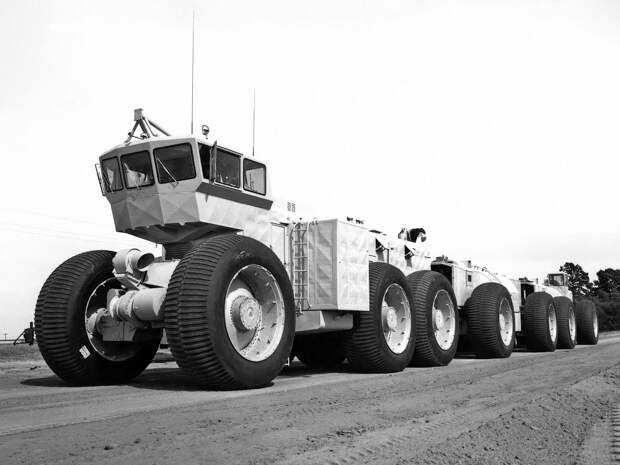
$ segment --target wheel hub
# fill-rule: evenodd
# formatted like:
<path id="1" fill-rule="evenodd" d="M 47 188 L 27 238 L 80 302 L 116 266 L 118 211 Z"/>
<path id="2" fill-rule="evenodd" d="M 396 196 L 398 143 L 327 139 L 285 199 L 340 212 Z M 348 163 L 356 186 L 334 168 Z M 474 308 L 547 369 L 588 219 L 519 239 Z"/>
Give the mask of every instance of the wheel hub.
<path id="1" fill-rule="evenodd" d="M 552 342 L 555 344 L 557 337 L 557 325 L 556 314 L 554 306 L 550 304 L 548 311 L 548 320 L 549 334 Z"/>
<path id="2" fill-rule="evenodd" d="M 402 353 L 407 349 L 409 340 L 411 335 L 412 323 L 411 311 L 408 299 L 404 289 L 398 283 L 393 283 L 388 286 L 383 297 L 381 306 L 383 335 L 389 349 L 396 354 Z"/>
<path id="3" fill-rule="evenodd" d="M 251 297 L 243 296 L 239 296 L 233 301 L 231 310 L 233 322 L 237 329 L 241 331 L 250 331 L 256 329 L 259 323 L 261 312 L 260 305 L 257 300 Z"/>
<path id="4" fill-rule="evenodd" d="M 441 311 L 435 309 L 434 312 L 434 318 L 435 330 L 440 330 L 444 328 L 445 322 L 443 315 Z"/>
<path id="5" fill-rule="evenodd" d="M 568 323 L 569 329 L 570 340 L 573 342 L 577 341 L 576 340 L 576 322 L 574 310 L 571 305 L 569 309 Z"/>
<path id="6" fill-rule="evenodd" d="M 129 359 L 134 356 L 140 348 L 140 344 L 135 342 L 124 342 L 117 340 L 105 340 L 99 330 L 100 321 L 102 320 L 102 309 L 107 308 L 107 295 L 110 290 L 117 290 L 122 288 L 119 282 L 116 278 L 108 278 L 97 285 L 88 299 L 84 313 L 84 326 L 90 345 L 99 355 L 108 360 L 115 362 L 121 362 Z M 121 326 L 129 324 L 124 322 L 117 322 L 112 320 L 112 324 L 120 326 L 120 330 L 124 330 Z"/>
<path id="7" fill-rule="evenodd" d="M 247 360 L 257 362 L 264 360 L 274 353 L 281 341 L 284 333 L 285 319 L 285 306 L 282 292 L 274 275 L 267 269 L 257 264 L 252 264 L 244 267 L 237 272 L 230 281 L 226 292 L 224 312 L 226 330 L 230 342 L 237 353 Z"/>
<path id="8" fill-rule="evenodd" d="M 507 299 L 503 299 L 500 303 L 499 310 L 499 322 L 500 336 L 504 345 L 507 347 L 511 344 L 513 338 L 514 328 L 513 322 L 512 309 Z"/>
<path id="9" fill-rule="evenodd" d="M 393 332 L 397 330 L 398 326 L 398 321 L 396 312 L 394 308 L 392 307 L 388 307 L 385 311 L 385 324 L 386 328 Z"/>
<path id="10" fill-rule="evenodd" d="M 456 313 L 450 296 L 446 290 L 441 289 L 436 293 L 434 298 L 431 317 L 435 339 L 440 348 L 445 351 L 451 348 L 456 336 Z"/>
<path id="11" fill-rule="evenodd" d="M 595 338 L 599 337 L 598 336 L 599 331 L 598 322 L 598 317 L 595 309 L 594 311 L 593 320 L 593 329 Z"/>

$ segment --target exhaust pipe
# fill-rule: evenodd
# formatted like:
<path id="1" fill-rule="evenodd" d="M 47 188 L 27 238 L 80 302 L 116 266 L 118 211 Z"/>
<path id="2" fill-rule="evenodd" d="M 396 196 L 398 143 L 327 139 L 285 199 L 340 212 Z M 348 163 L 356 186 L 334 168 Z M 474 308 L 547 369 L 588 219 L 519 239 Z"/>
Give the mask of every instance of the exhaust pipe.
<path id="1" fill-rule="evenodd" d="M 163 320 L 163 305 L 166 294 L 166 288 L 150 288 L 137 291 L 129 291 L 121 295 L 119 291 L 115 289 L 110 290 L 107 297 L 108 301 L 108 307 L 111 317 L 117 320 L 135 323 L 154 322 Z"/>
<path id="2" fill-rule="evenodd" d="M 133 248 L 131 249 L 124 249 L 117 252 L 113 259 L 113 265 L 115 274 L 120 275 L 125 275 L 127 274 L 136 276 L 142 274 L 153 263 L 155 259 L 153 254 L 149 252 L 142 252 L 137 249 Z"/>

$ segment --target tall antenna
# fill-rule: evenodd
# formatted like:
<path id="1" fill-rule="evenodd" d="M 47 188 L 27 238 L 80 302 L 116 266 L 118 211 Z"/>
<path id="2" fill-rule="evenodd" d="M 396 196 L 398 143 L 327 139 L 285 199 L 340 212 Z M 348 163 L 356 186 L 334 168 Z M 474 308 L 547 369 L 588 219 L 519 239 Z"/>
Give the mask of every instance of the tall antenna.
<path id="1" fill-rule="evenodd" d="M 195 52 L 194 54 L 195 32 L 195 10 L 193 10 L 192 21 L 192 36 L 191 71 L 191 113 L 190 132 L 193 136 L 194 130 L 194 60 Z"/>
<path id="2" fill-rule="evenodd" d="M 254 87 L 253 92 L 253 109 L 252 122 L 253 126 L 252 131 L 253 129 L 252 138 L 253 136 L 252 145 L 252 155 L 254 158 L 255 146 L 255 112 L 256 104 L 255 99 L 256 93 Z"/>

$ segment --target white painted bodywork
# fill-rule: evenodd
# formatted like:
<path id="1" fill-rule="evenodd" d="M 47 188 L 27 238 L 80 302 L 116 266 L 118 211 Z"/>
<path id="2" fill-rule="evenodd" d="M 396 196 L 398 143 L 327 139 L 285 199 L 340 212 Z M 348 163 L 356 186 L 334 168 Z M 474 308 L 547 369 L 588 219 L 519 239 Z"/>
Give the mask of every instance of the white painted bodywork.
<path id="1" fill-rule="evenodd" d="M 440 258 L 432 262 L 432 268 L 437 269 L 437 265 L 451 268 L 451 280 L 458 307 L 462 309 L 466 305 L 467 301 L 471 296 L 475 288 L 487 282 L 495 282 L 504 286 L 508 291 L 511 297 L 515 316 L 515 331 L 521 331 L 520 289 L 516 286 L 514 281 L 505 275 L 491 272 L 485 268 L 473 265 L 469 262 L 448 260 L 447 258 Z M 467 325 L 461 325 L 462 331 L 466 331 Z"/>
<path id="2" fill-rule="evenodd" d="M 367 238 L 368 234 L 367 230 L 362 226 L 338 220 L 322 220 L 313 222 L 307 223 L 308 281 L 307 310 L 324 310 L 367 311 L 369 307 L 369 286 Z"/>
<path id="3" fill-rule="evenodd" d="M 329 220 L 318 220 L 296 225 L 302 227 L 307 237 L 306 249 L 298 250 L 293 245 L 292 254 L 307 254 L 308 258 L 307 264 L 301 265 L 299 260 L 294 260 L 290 272 L 297 298 L 304 298 L 303 310 L 369 311 L 369 262 L 378 261 L 388 263 L 400 269 L 406 276 L 412 272 L 422 269 L 430 269 L 430 255 L 417 244 L 370 231 L 364 226 L 353 222 L 336 219 Z M 294 269 L 304 265 L 307 270 L 306 283 L 299 283 Z M 304 286 L 308 290 L 304 296 Z"/>
<path id="4" fill-rule="evenodd" d="M 151 186 L 104 193 L 111 205 L 117 231 L 131 234 L 156 243 L 169 244 L 196 244 L 213 234 L 230 232 L 254 238 L 271 248 L 284 265 L 291 279 L 298 308 L 297 332 L 348 329 L 352 327 L 352 317 L 344 312 L 369 311 L 369 262 L 380 261 L 394 265 L 406 275 L 421 269 L 430 269 L 431 256 L 421 245 L 372 231 L 359 222 L 334 219 L 304 221 L 293 217 L 294 207 L 285 212 L 273 209 L 268 169 L 266 176 L 266 195 L 260 195 L 241 188 L 226 186 L 203 176 L 198 149 L 199 143 L 213 147 L 205 139 L 197 137 L 159 137 L 120 145 L 100 156 L 101 161 L 140 151 L 149 151 L 151 165 L 153 161 L 152 152 L 154 148 L 188 143 L 192 148 L 196 177 L 174 183 L 160 184 L 157 179 Z M 149 286 L 166 287 L 179 260 L 159 258 L 147 272 L 145 284 Z M 300 227 L 306 231 L 303 246 L 295 246 L 293 238 Z M 245 157 L 239 154 L 242 166 Z"/>
<path id="5" fill-rule="evenodd" d="M 475 289 L 482 284 L 489 282 L 495 282 L 504 286 L 508 291 L 511 297 L 515 318 L 515 331 L 520 333 L 523 329 L 522 315 L 527 296 L 526 286 L 532 288 L 534 292 L 547 292 L 553 297 L 564 296 L 572 299 L 572 294 L 566 286 L 551 286 L 547 284 L 540 284 L 538 280 L 532 281 L 525 279 L 514 279 L 502 274 L 491 272 L 487 268 L 474 265 L 467 261 L 456 261 L 441 257 L 432 262 L 431 268 L 440 271 L 440 266 L 448 267 L 451 271 L 451 280 L 458 306 L 462 309 L 465 305 Z M 467 325 L 463 324 L 461 328 L 464 334 L 467 330 Z"/>

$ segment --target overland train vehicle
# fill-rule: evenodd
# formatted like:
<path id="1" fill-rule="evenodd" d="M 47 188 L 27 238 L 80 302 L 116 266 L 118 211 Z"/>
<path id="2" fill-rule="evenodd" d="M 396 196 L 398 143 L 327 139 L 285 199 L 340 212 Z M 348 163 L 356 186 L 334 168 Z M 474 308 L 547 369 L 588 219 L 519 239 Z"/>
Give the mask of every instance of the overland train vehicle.
<path id="1" fill-rule="evenodd" d="M 116 230 L 162 245 L 162 257 L 134 249 L 89 251 L 68 259 L 52 272 L 40 291 L 35 312 L 35 330 L 40 351 L 53 372 L 71 384 L 110 384 L 127 382 L 146 369 L 163 341 L 168 345 L 178 365 L 202 386 L 220 389 L 250 388 L 268 385 L 292 356 L 311 366 L 331 367 L 347 359 L 351 369 L 368 372 L 396 372 L 410 365 L 447 365 L 455 354 L 461 331 L 471 342 L 480 356 L 508 356 L 516 338 L 524 337 L 529 348 L 552 351 L 557 343 L 569 347 L 580 334 L 579 305 L 576 325 L 570 296 L 560 297 L 559 286 L 540 286 L 528 281 L 510 280 L 463 263 L 440 259 L 433 262 L 420 243 L 409 240 L 408 231 L 393 239 L 353 219 L 297 221 L 273 208 L 267 165 L 259 160 L 207 141 L 208 128 L 203 126 L 203 136 L 172 137 L 137 109 L 134 113 L 134 125 L 126 141 L 101 155 L 97 169 L 101 190 L 111 205 Z"/>

